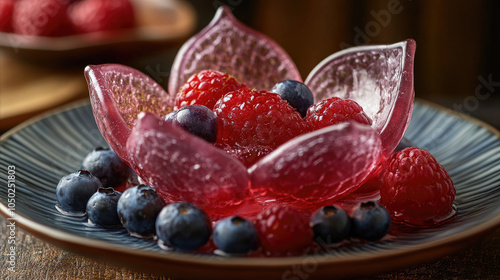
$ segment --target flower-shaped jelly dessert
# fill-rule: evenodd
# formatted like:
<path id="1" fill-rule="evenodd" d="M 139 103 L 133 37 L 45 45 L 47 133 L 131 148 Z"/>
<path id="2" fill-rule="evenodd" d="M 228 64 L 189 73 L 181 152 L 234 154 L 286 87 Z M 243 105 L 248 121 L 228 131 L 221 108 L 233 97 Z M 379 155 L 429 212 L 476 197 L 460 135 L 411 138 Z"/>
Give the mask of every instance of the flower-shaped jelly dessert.
<path id="1" fill-rule="evenodd" d="M 275 83 L 289 79 L 302 81 L 294 63 L 281 47 L 272 40 L 237 21 L 227 7 L 221 7 L 209 25 L 185 43 L 177 55 L 172 68 L 168 93 L 146 75 L 126 66 L 114 64 L 88 66 L 85 71 L 95 118 L 98 126 L 105 139 L 120 157 L 126 161 L 147 183 L 155 187 L 161 195 L 173 200 L 193 203 L 212 215 L 227 216 L 233 213 L 247 200 L 257 198 L 263 201 L 273 201 L 290 203 L 304 209 L 314 205 L 318 208 L 328 201 L 339 199 L 357 190 L 376 168 L 394 149 L 401 139 L 409 122 L 414 98 L 413 81 L 413 61 L 415 43 L 412 39 L 391 45 L 363 46 L 343 50 L 328 57 L 311 72 L 305 82 L 315 95 L 315 102 L 333 96 L 352 99 L 361 105 L 372 121 L 372 127 L 355 123 L 341 123 L 302 135 L 286 142 L 248 168 L 211 144 L 163 120 L 164 116 L 173 110 L 177 92 L 191 75 L 206 69 L 218 70 L 230 74 L 248 86 L 260 90 L 270 90 Z"/>

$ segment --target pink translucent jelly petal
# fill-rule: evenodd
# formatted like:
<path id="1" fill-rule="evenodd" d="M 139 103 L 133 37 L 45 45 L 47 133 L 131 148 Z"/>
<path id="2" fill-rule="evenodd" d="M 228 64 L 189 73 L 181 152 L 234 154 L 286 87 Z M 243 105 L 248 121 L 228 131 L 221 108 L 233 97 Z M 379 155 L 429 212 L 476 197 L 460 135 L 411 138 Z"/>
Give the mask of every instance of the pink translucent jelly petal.
<path id="1" fill-rule="evenodd" d="M 301 77 L 294 63 L 285 51 L 276 43 L 266 36 L 244 25 L 235 18 L 228 7 L 220 7 L 210 24 L 184 44 L 178 53 L 174 61 L 169 82 L 169 92 L 175 94 L 191 75 L 207 69 L 218 70 L 233 75 L 236 79 L 249 87 L 261 90 L 270 90 L 274 84 L 282 80 L 291 79 L 302 81 Z"/>
<path id="2" fill-rule="evenodd" d="M 129 158 L 125 150 L 126 142 L 132 128 L 135 124 L 138 113 L 143 111 L 150 112 L 158 116 L 163 116 L 172 110 L 174 103 L 172 98 L 154 81 L 149 77 L 137 70 L 123 65 L 113 64 L 105 64 L 101 65 L 91 65 L 86 67 L 85 72 L 92 106 L 95 119 L 100 132 L 111 147 L 121 158 L 129 162 Z"/>
<path id="3" fill-rule="evenodd" d="M 230 215 L 242 204 L 249 194 L 249 180 L 247 169 L 237 160 L 229 156 L 206 141 L 187 132 L 148 113 L 141 113 L 137 125 L 133 128 L 127 143 L 127 149 L 132 158 L 132 165 L 134 169 L 147 183 L 156 188 L 161 195 L 175 201 L 184 201 L 192 203 L 200 207 L 212 215 Z"/>
<path id="4" fill-rule="evenodd" d="M 367 177 L 377 166 L 381 157 L 381 143 L 379 134 L 371 127 L 354 122 L 346 122 L 324 128 L 301 136 L 284 144 L 273 152 L 262 159 L 249 169 L 252 183 L 252 190 L 256 196 L 291 203 L 303 209 L 313 205 L 317 207 L 324 201 L 338 199 L 356 190 Z"/>
<path id="5" fill-rule="evenodd" d="M 413 72 L 414 56 L 416 45 L 414 40 L 409 39 L 405 41 L 391 45 L 384 45 L 353 47 L 336 53 L 323 60 L 309 75 L 305 82 L 313 92 L 316 101 L 334 96 L 352 99 L 360 104 L 373 122 L 372 127 L 381 134 L 384 157 L 390 155 L 402 138 L 410 120 L 414 98 Z"/>

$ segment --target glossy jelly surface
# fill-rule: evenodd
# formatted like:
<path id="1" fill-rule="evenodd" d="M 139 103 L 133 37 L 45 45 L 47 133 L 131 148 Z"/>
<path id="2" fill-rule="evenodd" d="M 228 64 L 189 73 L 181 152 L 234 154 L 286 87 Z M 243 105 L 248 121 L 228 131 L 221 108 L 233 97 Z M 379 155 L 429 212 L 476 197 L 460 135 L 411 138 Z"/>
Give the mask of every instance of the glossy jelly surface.
<path id="1" fill-rule="evenodd" d="M 172 110 L 174 104 L 173 99 L 168 95 L 166 91 L 148 76 L 137 70 L 123 65 L 115 64 L 104 64 L 86 66 L 85 75 L 88 85 L 89 93 L 94 115 L 98 128 L 105 139 L 116 153 L 127 162 L 131 161 L 125 151 L 125 145 L 131 129 L 135 124 L 137 120 L 137 115 L 141 112 L 149 112 L 157 116 L 163 116 Z"/>
<path id="2" fill-rule="evenodd" d="M 140 113 L 137 125 L 133 128 L 127 144 L 127 150 L 132 159 L 132 167 L 147 183 L 156 188 L 159 194 L 173 201 L 182 201 L 192 203 L 203 209 L 212 216 L 232 215 L 249 195 L 249 180 L 247 170 L 238 160 L 231 157 L 204 140 L 195 136 L 171 123 L 160 119 L 149 113 Z"/>
<path id="3" fill-rule="evenodd" d="M 259 161 L 249 169 L 252 182 L 251 188 L 255 195 L 286 202 L 303 209 L 311 207 L 316 209 L 325 201 L 338 199 L 356 190 L 367 177 L 378 165 L 381 154 L 381 144 L 379 134 L 369 126 L 353 122 L 346 122 L 324 128 L 296 138 L 286 143 Z"/>
<path id="4" fill-rule="evenodd" d="M 402 138 L 410 120 L 414 98 L 413 63 L 416 44 L 414 40 L 408 40 L 390 45 L 362 46 L 350 48 L 333 54 L 316 66 L 308 76 L 305 82 L 311 90 L 315 96 L 315 102 L 334 96 L 355 101 L 362 106 L 364 111 L 372 120 L 372 127 L 380 133 L 383 147 L 383 153 L 386 157 L 390 155 Z"/>

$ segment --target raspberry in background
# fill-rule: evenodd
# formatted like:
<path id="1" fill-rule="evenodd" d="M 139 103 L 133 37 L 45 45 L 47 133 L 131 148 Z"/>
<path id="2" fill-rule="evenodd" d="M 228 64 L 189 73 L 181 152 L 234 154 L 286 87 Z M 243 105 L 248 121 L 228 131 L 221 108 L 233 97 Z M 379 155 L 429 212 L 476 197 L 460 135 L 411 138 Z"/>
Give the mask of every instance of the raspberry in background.
<path id="1" fill-rule="evenodd" d="M 314 104 L 309 108 L 305 119 L 311 130 L 317 130 L 325 127 L 331 125 L 351 120 L 353 120 L 363 124 L 371 125 L 372 121 L 364 112 L 362 107 L 359 104 L 352 100 L 346 99 L 342 99 L 338 97 L 330 97 Z"/>
<path id="2" fill-rule="evenodd" d="M 254 145 L 267 146 L 274 148 L 291 139 L 303 133 L 307 132 L 307 127 L 300 114 L 296 111 L 284 100 L 277 94 L 266 91 L 260 91 L 245 88 L 225 94 L 214 106 L 214 112 L 220 120 L 218 138 L 218 142 L 227 144 L 233 146 L 245 146 Z"/>
<path id="3" fill-rule="evenodd" d="M 218 71 L 210 70 L 204 70 L 190 77 L 186 83 L 180 89 L 176 98 L 176 107 L 180 108 L 186 105 L 195 105 L 193 104 L 203 105 L 212 110 L 216 102 L 226 93 L 246 87 L 244 84 L 240 83 L 232 76 Z"/>
<path id="4" fill-rule="evenodd" d="M 14 8 L 14 0 L 0 0 L 0 32 L 11 32 L 12 30 L 12 19 Z"/>
<path id="5" fill-rule="evenodd" d="M 67 14 L 67 10 L 69 5 L 69 0 L 20 0 L 15 6 L 12 21 L 13 32 L 21 35 L 42 36 L 46 36 L 50 37 L 68 35 L 72 31 Z"/>
<path id="6" fill-rule="evenodd" d="M 456 192 L 455 187 L 449 175 L 443 166 L 436 161 L 429 151 L 413 147 L 409 147 L 392 155 L 387 164 L 384 176 L 383 184 L 380 189 L 381 200 L 381 204 L 385 206 L 391 215 L 393 222 L 416 226 L 422 226 L 438 224 L 450 217 L 453 213 L 453 204 Z"/>
<path id="7" fill-rule="evenodd" d="M 275 205 L 266 209 L 257 215 L 254 221 L 260 238 L 261 245 L 266 254 L 271 256 L 302 255 L 312 243 L 314 235 L 312 229 L 309 225 L 309 219 L 301 212 L 292 206 L 284 205 Z"/>
<path id="8" fill-rule="evenodd" d="M 69 17 L 74 28 L 77 33 L 86 33 L 102 31 L 106 31 L 135 27 L 135 14 L 133 5 L 131 4 L 129 0 L 114 0 L 110 1 L 102 0 L 81 0 L 72 5 L 69 11 Z"/>

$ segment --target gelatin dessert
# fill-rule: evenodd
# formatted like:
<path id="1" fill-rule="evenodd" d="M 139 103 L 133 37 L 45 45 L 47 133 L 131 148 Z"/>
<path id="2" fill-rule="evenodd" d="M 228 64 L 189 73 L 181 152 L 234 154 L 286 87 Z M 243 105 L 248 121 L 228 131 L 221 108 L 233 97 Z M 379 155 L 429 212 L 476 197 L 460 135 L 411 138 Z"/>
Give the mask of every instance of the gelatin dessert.
<path id="1" fill-rule="evenodd" d="M 124 217 L 143 206 L 153 209 L 145 217 L 148 221 L 156 219 L 156 234 L 160 246 L 181 251 L 201 251 L 226 255 L 281 256 L 303 254 L 315 247 L 342 242 L 373 242 L 385 237 L 393 223 L 417 227 L 437 225 L 452 217 L 455 188 L 447 172 L 429 152 L 413 146 L 394 152 L 401 141 L 410 120 L 414 100 L 413 69 L 415 42 L 411 39 L 391 45 L 362 46 L 346 49 L 329 56 L 316 66 L 304 81 L 292 60 L 281 47 L 269 38 L 240 23 L 226 7 L 221 7 L 210 24 L 184 44 L 175 58 L 167 91 L 146 75 L 135 69 L 119 64 L 90 65 L 85 70 L 93 111 L 98 128 L 116 155 L 133 170 L 128 173 L 138 178 L 120 181 L 137 182 L 129 185 L 146 191 L 132 195 L 126 190 L 118 201 L 127 200 L 129 208 L 117 211 Z M 148 197 L 161 197 L 165 206 L 160 202 L 150 205 L 142 201 Z"/>

